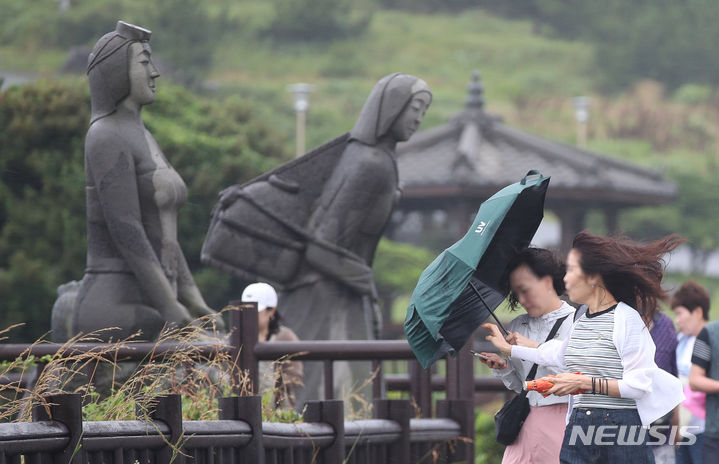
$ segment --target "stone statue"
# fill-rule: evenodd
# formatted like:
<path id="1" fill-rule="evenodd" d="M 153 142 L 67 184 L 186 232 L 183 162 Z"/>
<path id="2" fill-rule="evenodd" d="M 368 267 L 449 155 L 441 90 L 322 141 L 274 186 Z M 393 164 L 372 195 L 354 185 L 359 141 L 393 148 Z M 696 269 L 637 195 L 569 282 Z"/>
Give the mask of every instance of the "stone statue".
<path id="1" fill-rule="evenodd" d="M 216 314 L 205 302 L 191 274 L 177 239 L 177 214 L 186 199 L 186 187 L 180 176 L 172 167 L 141 119 L 141 108 L 155 100 L 155 79 L 160 75 L 151 60 L 150 31 L 119 20 L 115 30 L 101 37 L 89 55 L 87 71 L 91 93 L 91 119 L 85 145 L 86 188 L 88 249 L 86 271 L 73 305 L 70 324 L 72 335 L 110 327 L 120 328 L 102 336 L 106 339 L 121 339 L 142 330 L 140 339 L 155 340 L 166 323 L 182 327 L 197 317 Z M 214 317 L 215 325 L 224 329 L 221 317 Z"/>
<path id="2" fill-rule="evenodd" d="M 304 340 L 331 339 L 372 339 L 377 337 L 381 323 L 371 266 L 377 245 L 400 194 L 395 153 L 396 142 L 407 141 L 417 129 L 431 101 L 431 92 L 425 81 L 399 72 L 382 78 L 371 92 L 354 127 L 350 132 L 243 185 L 231 187 L 222 192 L 203 250 L 204 261 L 246 277 L 269 279 L 280 288 L 286 323 Z M 305 381 L 308 392 L 320 387 L 321 374 L 313 375 L 308 364 Z M 335 377 L 346 379 L 348 375 L 336 366 Z M 368 370 L 353 378 L 367 378 Z"/>

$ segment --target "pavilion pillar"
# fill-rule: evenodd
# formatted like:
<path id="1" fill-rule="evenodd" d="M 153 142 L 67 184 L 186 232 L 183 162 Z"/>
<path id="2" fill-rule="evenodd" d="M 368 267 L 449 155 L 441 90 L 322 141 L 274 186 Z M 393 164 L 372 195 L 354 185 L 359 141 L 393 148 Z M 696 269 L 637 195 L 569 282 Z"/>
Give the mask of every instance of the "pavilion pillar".
<path id="1" fill-rule="evenodd" d="M 564 207 L 556 210 L 556 211 L 561 223 L 561 230 L 560 253 L 564 256 L 571 248 L 573 240 L 576 234 L 584 228 L 584 220 L 586 215 L 586 211 L 580 208 L 574 207 Z"/>
<path id="2" fill-rule="evenodd" d="M 606 230 L 608 235 L 617 235 L 619 231 L 618 220 L 618 209 L 614 208 L 605 208 L 603 212 L 604 212 Z"/>
<path id="3" fill-rule="evenodd" d="M 451 232 L 453 237 L 453 241 L 455 241 L 463 236 L 472 224 L 473 218 L 474 220 L 473 214 L 477 212 L 479 204 L 474 205 L 466 201 L 457 200 L 449 211 L 448 224 L 448 228 Z"/>

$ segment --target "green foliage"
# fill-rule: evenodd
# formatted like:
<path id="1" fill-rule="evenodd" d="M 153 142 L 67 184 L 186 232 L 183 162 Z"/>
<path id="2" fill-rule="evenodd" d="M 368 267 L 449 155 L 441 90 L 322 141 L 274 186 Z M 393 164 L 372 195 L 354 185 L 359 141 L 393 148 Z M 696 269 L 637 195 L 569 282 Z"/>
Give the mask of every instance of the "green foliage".
<path id="1" fill-rule="evenodd" d="M 485 1 L 485 7 L 512 17 L 521 16 L 531 18 L 535 23 L 535 30 L 548 31 L 561 37 L 584 40 L 593 44 L 596 50 L 596 67 L 608 89 L 618 90 L 637 80 L 647 78 L 657 80 L 673 89 L 687 83 L 714 84 L 719 78 L 719 63 L 716 59 L 714 45 L 719 39 L 719 32 L 716 27 L 719 16 L 719 6 L 713 0 L 687 0 L 683 2 L 671 2 L 608 0 L 600 2 L 588 2 L 580 0 L 508 0 L 504 2 Z"/>
<path id="2" fill-rule="evenodd" d="M 684 84 L 675 91 L 673 95 L 673 100 L 679 103 L 692 104 L 699 104 L 709 102 L 712 96 L 712 88 L 707 85 L 693 84 Z"/>
<path id="3" fill-rule="evenodd" d="M 58 82 L 41 81 L 32 86 L 14 87 L 0 94 L 0 144 L 3 148 L 3 155 L 0 161 L 0 298 L 5 302 L 0 322 L 3 327 L 20 322 L 33 321 L 32 327 L 28 325 L 17 330 L 14 335 L 30 341 L 49 329 L 49 311 L 55 296 L 55 287 L 64 282 L 81 276 L 85 258 L 85 227 L 83 145 L 83 134 L 89 115 L 87 90 L 78 81 Z"/>
<path id="4" fill-rule="evenodd" d="M 261 401 L 263 420 L 267 422 L 292 423 L 302 422 L 303 418 L 302 414 L 291 408 L 277 407 L 275 404 L 275 392 L 272 388 L 262 392 Z"/>
<path id="5" fill-rule="evenodd" d="M 671 175 L 678 184 L 678 198 L 674 205 L 657 208 L 645 208 L 625 214 L 621 219 L 622 228 L 635 237 L 656 238 L 672 233 L 677 233 L 687 238 L 689 247 L 692 253 L 692 267 L 695 274 L 704 272 L 708 255 L 719 246 L 719 218 L 716 214 L 716 205 L 719 201 L 719 192 L 715 187 L 716 181 L 712 173 L 716 168 L 701 172 L 690 170 L 674 170 Z"/>
<path id="6" fill-rule="evenodd" d="M 69 280 L 82 278 L 85 263 L 86 241 L 83 145 L 89 117 L 89 93 L 83 78 L 59 81 L 40 81 L 34 84 L 10 88 L 0 94 L 0 143 L 3 152 L 0 161 L 0 298 L 3 302 L 0 327 L 30 320 L 34 322 L 13 332 L 13 338 L 24 341 L 34 340 L 49 329 L 50 309 L 56 296 L 55 287 Z M 209 222 L 210 211 L 220 191 L 230 185 L 247 180 L 286 160 L 283 137 L 256 115 L 251 106 L 234 97 L 222 102 L 199 98 L 180 87 L 159 86 L 157 101 L 145 110 L 145 122 L 169 160 L 182 176 L 188 187 L 188 202 L 179 214 L 179 240 L 192 269 L 200 269 L 199 253 Z M 207 270 L 205 282 L 212 282 L 217 293 L 208 296 L 208 302 L 219 308 L 232 298 L 230 278 Z"/>
<path id="7" fill-rule="evenodd" d="M 200 0 L 161 0 L 153 2 L 150 8 L 146 2 L 138 0 L 126 1 L 122 13 L 126 21 L 145 27 L 153 31 L 151 42 L 153 50 L 157 50 L 158 56 L 167 61 L 173 69 L 173 76 L 178 82 L 194 87 L 198 86 L 211 67 L 213 54 L 221 38 L 221 31 L 227 26 L 220 11 L 216 17 L 210 17 L 204 1 Z"/>
<path id="8" fill-rule="evenodd" d="M 138 0 L 126 0 L 122 2 L 89 0 L 72 0 L 70 10 L 59 13 L 57 0 L 42 0 L 26 3 L 9 0 L 0 0 L 0 43 L 10 43 L 25 50 L 61 47 L 65 49 L 75 45 L 92 45 L 103 35 L 114 30 L 116 22 L 120 19 L 154 31 L 151 43 L 154 48 L 160 51 L 161 60 L 169 64 L 177 81 L 187 85 L 197 85 L 211 67 L 213 54 L 220 38 L 220 33 L 227 25 L 221 10 L 211 18 L 202 0 L 161 0 L 154 2 L 150 8 L 146 2 Z"/>
<path id="9" fill-rule="evenodd" d="M 272 0 L 275 12 L 275 17 L 268 30 L 272 37 L 282 40 L 320 41 L 357 36 L 366 30 L 372 18 L 374 11 L 374 0 Z"/>
<path id="10" fill-rule="evenodd" d="M 379 243 L 373 267 L 376 284 L 379 292 L 383 294 L 390 294 L 394 296 L 411 292 L 414 288 L 421 273 L 436 255 L 431 251 L 408 244 L 399 243 L 383 238 Z"/>
<path id="11" fill-rule="evenodd" d="M 107 396 L 103 396 L 91 386 L 88 389 L 82 409 L 83 421 L 122 420 L 135 420 L 136 415 L 135 406 L 135 400 L 126 390 L 122 389 L 113 392 Z"/>
<path id="12" fill-rule="evenodd" d="M 476 408 L 475 413 L 475 464 L 497 464 L 501 463 L 504 450 L 504 446 L 496 442 L 495 437 L 495 432 L 493 414 L 488 413 Z"/>

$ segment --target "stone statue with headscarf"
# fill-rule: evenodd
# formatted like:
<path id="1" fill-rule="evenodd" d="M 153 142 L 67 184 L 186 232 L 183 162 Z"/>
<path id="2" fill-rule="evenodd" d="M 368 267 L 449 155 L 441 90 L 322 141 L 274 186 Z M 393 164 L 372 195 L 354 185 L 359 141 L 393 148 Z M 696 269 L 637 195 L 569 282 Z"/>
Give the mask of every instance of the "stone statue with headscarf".
<path id="1" fill-rule="evenodd" d="M 202 261 L 249 279 L 266 279 L 279 288 L 286 323 L 304 340 L 376 339 L 381 329 L 381 318 L 371 266 L 377 245 L 400 195 L 395 149 L 396 143 L 408 140 L 417 129 L 431 101 L 431 92 L 424 80 L 402 73 L 394 73 L 381 79 L 371 92 L 352 130 L 296 159 L 243 184 L 230 187 L 221 193 L 202 252 Z M 309 366 L 305 379 L 307 395 L 298 394 L 298 404 L 319 394 L 321 374 L 313 375 Z M 341 366 L 335 365 L 335 379 L 348 379 Z M 362 376 L 366 378 L 369 372 L 365 368 Z M 354 381 L 361 380 L 355 372 Z"/>

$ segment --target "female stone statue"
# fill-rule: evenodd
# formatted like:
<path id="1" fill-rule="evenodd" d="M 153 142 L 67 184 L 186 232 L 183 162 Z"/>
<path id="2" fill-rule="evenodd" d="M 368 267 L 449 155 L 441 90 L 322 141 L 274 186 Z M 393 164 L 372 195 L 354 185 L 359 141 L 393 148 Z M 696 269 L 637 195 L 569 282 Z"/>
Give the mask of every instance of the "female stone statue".
<path id="1" fill-rule="evenodd" d="M 302 340 L 345 339 L 372 339 L 378 336 L 381 323 L 371 265 L 378 242 L 400 195 L 395 154 L 396 142 L 408 140 L 417 129 L 431 101 L 432 95 L 426 83 L 417 77 L 396 73 L 383 77 L 372 90 L 353 129 L 304 155 L 241 185 L 232 186 L 221 193 L 203 249 L 203 262 L 234 272 L 244 278 L 272 281 L 280 290 L 286 323 Z M 306 364 L 305 391 L 297 391 L 298 404 L 320 395 L 321 377 L 316 365 Z M 369 376 L 368 366 L 353 365 L 354 376 L 349 375 L 346 363 L 335 363 L 336 385 L 360 382 Z"/>
<path id="2" fill-rule="evenodd" d="M 400 196 L 395 150 L 396 142 L 407 141 L 418 128 L 431 101 L 431 91 L 425 82 L 414 76 L 397 73 L 382 78 L 369 95 L 335 169 L 326 184 L 306 227 L 312 239 L 308 241 L 304 257 L 309 269 L 288 286 L 281 296 L 286 312 L 286 322 L 297 334 L 300 339 L 370 339 L 378 337 L 381 321 L 371 267 L 378 242 Z M 369 366 L 352 363 L 354 389 L 369 376 Z M 336 362 L 335 369 L 337 384 L 348 387 L 346 367 Z M 319 381 L 320 375 L 305 375 L 307 391 L 299 401 L 313 396 L 313 378 Z"/>
<path id="3" fill-rule="evenodd" d="M 88 75 L 91 93 L 91 123 L 86 137 L 85 152 L 88 248 L 86 271 L 75 302 L 71 325 L 73 333 L 86 332 L 109 327 L 119 327 L 103 338 L 123 338 L 141 330 L 141 339 L 155 339 L 165 323 L 181 326 L 200 316 L 217 314 L 206 305 L 194 281 L 177 240 L 177 212 L 186 200 L 186 187 L 180 176 L 172 167 L 141 119 L 141 108 L 155 100 L 155 79 L 160 75 L 151 59 L 149 42 L 151 31 L 120 21 L 114 31 L 105 35 L 98 41 L 88 59 Z M 221 318 L 215 317 L 216 324 L 223 329 Z"/>
<path id="4" fill-rule="evenodd" d="M 286 319 L 289 326 L 296 330 L 300 339 L 360 339 L 373 338 L 377 335 L 376 294 L 371 268 L 377 244 L 400 194 L 395 153 L 396 142 L 407 141 L 417 129 L 431 100 L 430 88 L 421 79 L 405 74 L 397 73 L 385 77 L 377 83 L 365 104 L 334 170 L 326 183 L 306 226 L 311 238 L 307 243 L 305 258 L 309 272 L 300 273 L 294 281 L 286 286 L 282 297 L 283 304 L 288 310 Z"/>

